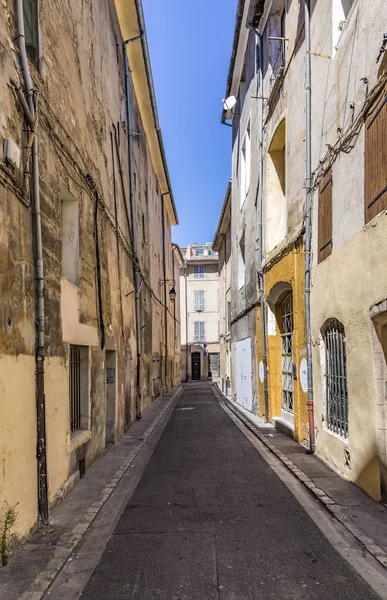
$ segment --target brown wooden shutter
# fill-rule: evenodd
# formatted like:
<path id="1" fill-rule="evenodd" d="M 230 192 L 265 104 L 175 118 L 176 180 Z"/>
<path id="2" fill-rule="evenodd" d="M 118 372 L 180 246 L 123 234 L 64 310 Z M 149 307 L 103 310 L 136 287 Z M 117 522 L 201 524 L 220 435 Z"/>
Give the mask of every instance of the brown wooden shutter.
<path id="1" fill-rule="evenodd" d="M 329 169 L 324 176 L 319 185 L 318 206 L 318 263 L 320 263 L 332 253 L 332 169 Z"/>
<path id="2" fill-rule="evenodd" d="M 367 114 L 365 124 L 365 224 L 373 218 L 382 211 L 387 208 L 387 101 L 387 83 L 383 91 L 371 107 Z"/>

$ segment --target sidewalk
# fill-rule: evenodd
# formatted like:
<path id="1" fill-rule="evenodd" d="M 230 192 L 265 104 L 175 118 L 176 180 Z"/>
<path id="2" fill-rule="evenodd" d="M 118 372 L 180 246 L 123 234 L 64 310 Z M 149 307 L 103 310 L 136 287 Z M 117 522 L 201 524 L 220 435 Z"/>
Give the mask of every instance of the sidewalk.
<path id="1" fill-rule="evenodd" d="M 373 557 L 377 559 L 382 566 L 387 568 L 387 508 L 382 504 L 374 500 L 356 485 L 342 478 L 316 456 L 312 454 L 307 454 L 305 448 L 292 439 L 281 433 L 224 396 L 217 386 L 212 386 L 217 395 L 245 424 L 325 506 L 332 515 L 349 530 Z"/>
<path id="2" fill-rule="evenodd" d="M 154 400 L 143 413 L 141 420 L 135 421 L 117 443 L 110 448 L 102 458 L 93 465 L 66 498 L 50 512 L 50 526 L 40 528 L 11 556 L 8 567 L 0 569 L 0 600 L 39 600 L 56 577 L 72 553 L 77 547 L 113 491 L 117 486 L 163 416 L 183 389 L 179 386 L 172 389 L 165 395 Z"/>

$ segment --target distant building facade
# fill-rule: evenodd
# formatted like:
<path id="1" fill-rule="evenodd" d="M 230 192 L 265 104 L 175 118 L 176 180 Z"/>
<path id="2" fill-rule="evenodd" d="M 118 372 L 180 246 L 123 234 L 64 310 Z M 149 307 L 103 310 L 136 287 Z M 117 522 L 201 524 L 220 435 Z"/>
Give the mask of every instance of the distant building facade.
<path id="1" fill-rule="evenodd" d="M 220 353 L 219 339 L 220 335 L 219 284 L 219 273 L 218 254 L 212 250 L 211 243 L 200 245 L 191 245 L 181 249 L 185 260 L 180 270 L 180 296 L 181 348 L 182 381 L 208 379 L 218 381 L 220 376 Z"/>
<path id="2" fill-rule="evenodd" d="M 232 390 L 231 363 L 231 257 L 231 246 L 232 242 L 231 233 L 231 197 L 232 183 L 230 181 L 227 187 L 226 193 L 217 229 L 212 246 L 214 250 L 218 253 L 219 261 L 219 310 L 220 334 L 219 338 L 220 352 L 220 363 L 219 384 L 220 388 L 224 394 L 231 397 L 233 392 Z"/>

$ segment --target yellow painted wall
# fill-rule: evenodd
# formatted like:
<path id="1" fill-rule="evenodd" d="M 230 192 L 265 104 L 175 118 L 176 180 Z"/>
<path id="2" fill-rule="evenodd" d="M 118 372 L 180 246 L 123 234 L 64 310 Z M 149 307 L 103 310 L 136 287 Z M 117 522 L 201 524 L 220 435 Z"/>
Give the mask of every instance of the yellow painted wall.
<path id="1" fill-rule="evenodd" d="M 306 356 L 305 322 L 304 297 L 304 257 L 302 241 L 299 241 L 295 246 L 266 272 L 264 277 L 265 299 L 274 286 L 281 282 L 287 283 L 292 287 L 293 295 L 293 361 L 297 367 L 297 377 L 294 381 L 294 413 L 295 439 L 301 443 L 306 443 L 308 419 L 307 400 L 307 394 L 302 390 L 299 376 L 301 360 Z M 280 415 L 282 402 L 281 393 L 281 340 L 279 324 L 277 320 L 275 335 L 266 335 L 267 347 L 268 375 L 269 419 Z M 258 364 L 262 359 L 261 326 L 260 311 L 257 310 L 257 356 Z M 258 383 L 259 391 L 259 404 L 260 414 L 264 416 L 264 401 L 263 384 L 259 379 Z M 265 314 L 267 320 L 267 308 L 265 304 Z"/>
<path id="2" fill-rule="evenodd" d="M 4 356 L 0 357 L 0 521 L 2 521 L 6 507 L 5 503 L 12 506 L 18 503 L 17 510 L 18 515 L 11 533 L 21 537 L 34 526 L 37 516 L 37 474 L 36 451 L 36 415 L 35 392 L 35 360 L 34 356 L 19 355 L 18 357 Z"/>
<path id="3" fill-rule="evenodd" d="M 69 431 L 69 378 L 68 371 L 65 367 L 64 360 L 57 357 L 47 357 L 45 363 L 45 383 L 46 405 L 47 452 L 48 484 L 49 496 L 50 502 L 55 502 L 55 495 L 66 480 L 68 475 L 70 434 Z"/>

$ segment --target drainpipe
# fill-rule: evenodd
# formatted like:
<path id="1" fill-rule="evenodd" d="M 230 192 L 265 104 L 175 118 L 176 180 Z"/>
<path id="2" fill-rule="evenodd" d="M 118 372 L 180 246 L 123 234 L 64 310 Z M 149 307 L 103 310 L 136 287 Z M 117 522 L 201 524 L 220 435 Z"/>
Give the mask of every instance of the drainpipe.
<path id="1" fill-rule="evenodd" d="M 167 379 L 168 375 L 168 330 L 167 297 L 167 288 L 166 265 L 165 236 L 165 207 L 164 196 L 169 194 L 169 192 L 161 194 L 161 208 L 162 230 L 163 252 L 163 271 L 164 293 L 164 319 L 165 355 L 164 368 L 165 388 L 166 392 L 168 388 L 168 383 Z"/>
<path id="2" fill-rule="evenodd" d="M 311 325 L 310 318 L 310 297 L 311 275 L 311 195 L 312 191 L 311 156 L 311 65 L 310 42 L 310 0 L 305 0 L 305 78 L 306 100 L 306 177 L 305 181 L 306 187 L 305 217 L 305 309 L 306 346 L 307 354 L 307 373 L 308 395 L 309 438 L 309 452 L 313 454 L 315 445 L 314 424 L 313 388 L 312 371 Z"/>
<path id="3" fill-rule="evenodd" d="M 131 234 L 133 250 L 133 265 L 135 296 L 136 344 L 137 348 L 136 393 L 136 418 L 141 419 L 141 358 L 142 354 L 141 343 L 141 325 L 140 302 L 140 293 L 143 282 L 140 281 L 137 252 L 137 240 L 135 222 L 134 175 L 133 166 L 133 135 L 131 105 L 131 87 L 128 58 L 127 53 L 127 44 L 141 39 L 142 35 L 124 41 L 123 46 L 123 50 L 125 70 L 125 81 L 126 103 L 128 154 L 129 179 L 130 195 L 129 193 L 131 218 Z"/>
<path id="4" fill-rule="evenodd" d="M 30 73 L 25 43 L 24 19 L 23 10 L 23 0 L 17 0 L 16 4 L 17 8 L 18 38 L 22 69 L 27 95 L 27 100 L 29 112 L 26 112 L 26 105 L 22 101 L 22 106 L 29 124 L 34 133 L 32 149 L 32 164 L 33 224 L 36 284 L 36 331 L 37 335 L 36 358 L 36 393 L 37 415 L 37 459 L 38 481 L 38 503 L 39 517 L 44 524 L 48 523 L 49 516 L 46 450 L 46 415 L 44 369 L 45 356 L 44 289 L 43 251 L 41 225 L 39 174 L 38 147 L 38 139 L 36 133 L 36 117 L 34 99 L 34 92 Z"/>
<path id="5" fill-rule="evenodd" d="M 184 266 L 185 268 L 185 308 L 186 330 L 186 382 L 188 383 L 189 379 L 188 370 L 188 296 L 187 277 L 187 273 L 188 267 L 186 262 Z"/>
<path id="6" fill-rule="evenodd" d="M 262 348 L 262 359 L 264 371 L 264 395 L 265 417 L 267 423 L 269 420 L 269 396 L 268 392 L 267 359 L 266 328 L 265 303 L 264 286 L 263 261 L 263 133 L 264 129 L 263 120 L 263 111 L 264 107 L 263 96 L 263 74 L 262 70 L 263 58 L 262 36 L 256 31 L 256 38 L 259 48 L 258 66 L 259 86 L 258 96 L 259 106 L 259 176 L 258 199 L 258 281 L 260 305 Z"/>
<path id="7" fill-rule="evenodd" d="M 259 79 L 258 86 L 259 130 L 258 188 L 258 284 L 260 309 L 261 331 L 262 359 L 264 374 L 264 382 L 263 380 L 264 392 L 265 421 L 269 422 L 269 405 L 268 382 L 266 330 L 265 302 L 264 287 L 263 258 L 263 137 L 264 131 L 263 112 L 264 108 L 263 87 L 263 74 L 262 70 L 263 58 L 263 49 L 262 36 L 257 29 L 250 24 L 248 27 L 255 33 L 256 45 L 259 49 L 259 53 L 257 63 L 257 70 Z"/>

